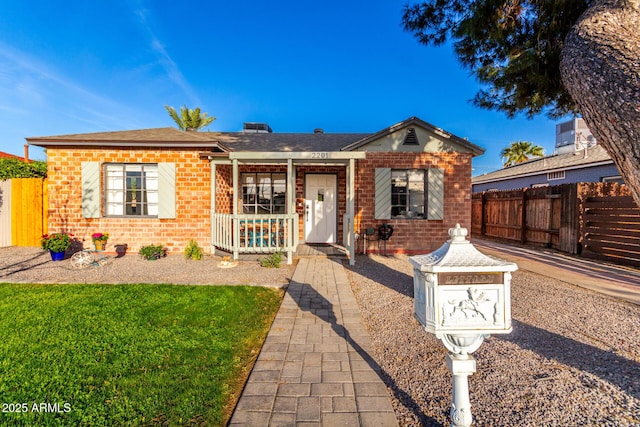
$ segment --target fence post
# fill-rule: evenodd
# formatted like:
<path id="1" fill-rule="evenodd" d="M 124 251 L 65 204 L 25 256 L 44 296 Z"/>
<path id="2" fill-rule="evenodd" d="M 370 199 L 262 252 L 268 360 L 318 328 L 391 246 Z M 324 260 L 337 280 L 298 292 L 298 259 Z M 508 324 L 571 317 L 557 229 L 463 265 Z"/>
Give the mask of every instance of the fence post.
<path id="1" fill-rule="evenodd" d="M 486 193 L 484 190 L 481 195 L 481 235 L 483 238 L 486 234 Z"/>
<path id="2" fill-rule="evenodd" d="M 526 212 L 527 208 L 526 197 L 527 188 L 523 188 L 522 191 L 522 201 L 521 224 L 521 243 L 524 244 L 526 243 Z"/>
<path id="3" fill-rule="evenodd" d="M 577 208 L 578 204 L 577 188 L 578 184 L 575 183 L 571 184 L 563 184 L 561 188 L 562 200 L 560 224 L 559 237 L 559 250 L 572 254 L 579 254 L 579 248 L 578 241 L 580 234 L 580 222 Z"/>

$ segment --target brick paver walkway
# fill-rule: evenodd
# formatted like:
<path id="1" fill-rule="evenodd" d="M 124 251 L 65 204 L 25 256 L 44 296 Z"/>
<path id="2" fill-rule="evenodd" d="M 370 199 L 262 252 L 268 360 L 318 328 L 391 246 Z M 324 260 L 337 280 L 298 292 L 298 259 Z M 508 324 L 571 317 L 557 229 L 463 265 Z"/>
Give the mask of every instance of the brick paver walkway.
<path id="1" fill-rule="evenodd" d="M 344 269 L 338 260 L 327 258 L 302 258 L 299 262 L 282 304 L 230 422 L 230 426 L 313 426 L 398 426 L 386 387 L 380 377 L 380 369 L 372 357 L 370 340 L 361 320 L 361 316 Z"/>

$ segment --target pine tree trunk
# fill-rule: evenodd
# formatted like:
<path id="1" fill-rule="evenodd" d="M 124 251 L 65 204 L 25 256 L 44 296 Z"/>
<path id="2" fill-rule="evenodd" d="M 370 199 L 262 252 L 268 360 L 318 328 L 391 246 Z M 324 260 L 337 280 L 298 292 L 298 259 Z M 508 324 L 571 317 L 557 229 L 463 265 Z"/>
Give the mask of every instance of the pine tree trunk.
<path id="1" fill-rule="evenodd" d="M 597 0 L 581 17 L 566 38 L 560 67 L 563 83 L 577 105 L 586 123 L 598 142 L 607 150 L 631 191 L 636 202 L 640 207 L 640 0 Z"/>

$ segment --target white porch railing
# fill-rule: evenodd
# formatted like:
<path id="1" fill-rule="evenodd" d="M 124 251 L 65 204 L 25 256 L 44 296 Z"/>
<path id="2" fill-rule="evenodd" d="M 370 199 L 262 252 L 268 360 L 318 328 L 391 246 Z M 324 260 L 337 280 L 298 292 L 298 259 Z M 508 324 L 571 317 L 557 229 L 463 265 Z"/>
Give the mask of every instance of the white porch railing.
<path id="1" fill-rule="evenodd" d="M 295 251 L 298 244 L 298 214 L 282 215 L 257 215 L 241 214 L 235 215 L 231 214 L 215 213 L 213 217 L 214 236 L 213 245 L 223 250 L 235 253 L 274 253 L 279 251 L 291 253 Z"/>

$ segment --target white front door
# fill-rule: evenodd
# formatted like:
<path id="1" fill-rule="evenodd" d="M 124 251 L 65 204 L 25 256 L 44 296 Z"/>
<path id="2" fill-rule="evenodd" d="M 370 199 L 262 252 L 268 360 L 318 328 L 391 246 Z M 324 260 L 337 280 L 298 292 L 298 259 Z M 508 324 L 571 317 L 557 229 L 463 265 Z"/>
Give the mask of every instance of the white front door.
<path id="1" fill-rule="evenodd" d="M 308 243 L 335 243 L 337 234 L 337 176 L 329 174 L 305 174 L 305 241 Z"/>

